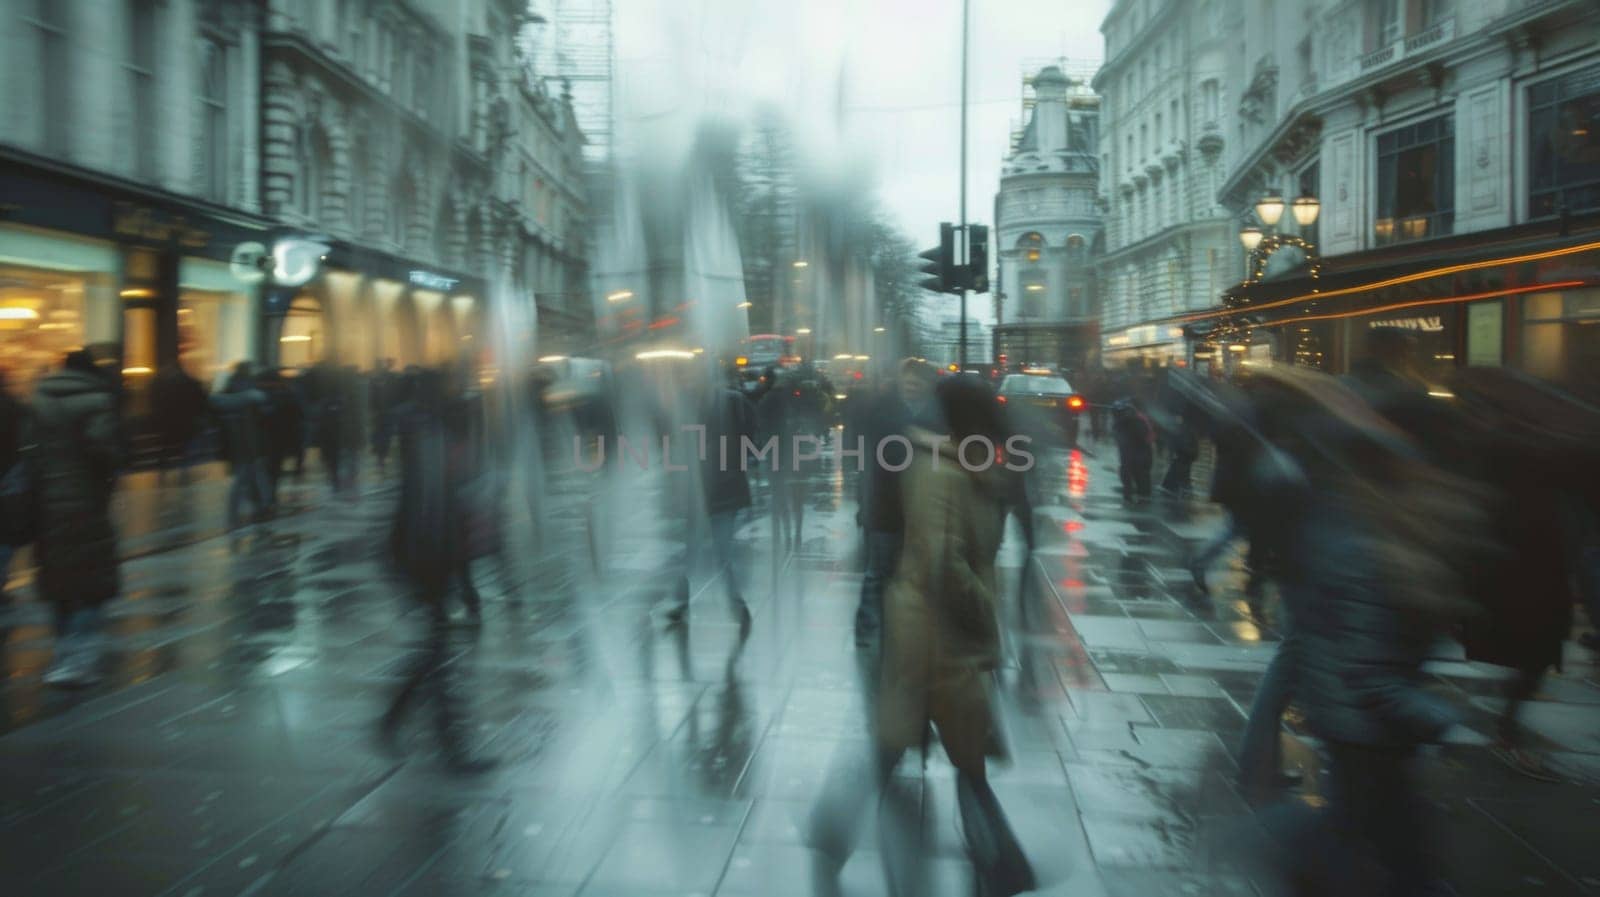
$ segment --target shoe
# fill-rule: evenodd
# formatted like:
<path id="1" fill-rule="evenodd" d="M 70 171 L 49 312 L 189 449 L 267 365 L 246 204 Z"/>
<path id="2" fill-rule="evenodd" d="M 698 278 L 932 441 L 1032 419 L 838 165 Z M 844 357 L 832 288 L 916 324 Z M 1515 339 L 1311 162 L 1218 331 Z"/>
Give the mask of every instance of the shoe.
<path id="1" fill-rule="evenodd" d="M 1490 748 L 1490 753 L 1512 770 L 1533 780 L 1551 783 L 1560 783 L 1565 780 L 1549 770 L 1536 756 L 1525 750 L 1501 743 Z"/>

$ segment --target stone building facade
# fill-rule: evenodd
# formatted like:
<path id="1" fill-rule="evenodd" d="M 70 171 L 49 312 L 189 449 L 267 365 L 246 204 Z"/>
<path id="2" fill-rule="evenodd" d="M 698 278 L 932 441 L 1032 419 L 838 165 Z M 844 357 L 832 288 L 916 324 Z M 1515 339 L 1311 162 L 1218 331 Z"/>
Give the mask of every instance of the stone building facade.
<path id="1" fill-rule="evenodd" d="M 1032 114 L 1015 148 L 1003 164 L 1000 189 L 995 200 L 994 253 L 998 260 L 999 324 L 994 328 L 995 359 L 1003 355 L 1009 364 L 1042 364 L 1081 369 L 1098 355 L 1097 335 L 1100 301 L 1094 259 L 1103 244 L 1101 210 L 1096 203 L 1099 181 L 1097 154 L 1102 100 L 1084 84 L 1072 81 L 1056 66 L 1047 66 L 1030 80 L 1034 103 Z"/>
<path id="2" fill-rule="evenodd" d="M 1231 65 L 1241 10 L 1236 0 L 1117 0 L 1104 21 L 1105 63 L 1093 82 L 1103 98 L 1101 117 L 1101 200 L 1106 211 L 1106 248 L 1100 260 L 1102 291 L 1102 348 L 1107 366 L 1164 364 L 1184 355 L 1183 331 L 1170 320 L 1184 312 L 1216 306 L 1224 289 L 1238 281 L 1244 263 L 1235 219 L 1216 199 L 1227 170 L 1228 151 L 1238 140 L 1232 127 L 1235 74 Z"/>

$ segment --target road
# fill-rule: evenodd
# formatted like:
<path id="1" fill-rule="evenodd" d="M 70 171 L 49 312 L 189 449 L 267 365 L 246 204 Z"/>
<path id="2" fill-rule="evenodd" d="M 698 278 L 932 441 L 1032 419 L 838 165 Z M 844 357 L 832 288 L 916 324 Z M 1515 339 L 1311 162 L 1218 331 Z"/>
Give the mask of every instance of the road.
<path id="1" fill-rule="evenodd" d="M 452 660 L 470 705 L 474 739 L 503 763 L 481 778 L 452 777 L 430 758 L 426 733 L 413 733 L 404 758 L 380 750 L 372 726 L 421 626 L 380 561 L 391 484 L 370 480 L 358 497 L 329 499 L 314 479 L 291 489 L 292 515 L 229 535 L 220 527 L 222 487 L 215 479 L 158 489 L 149 475 L 129 484 L 117 513 L 129 536 L 123 596 L 110 606 L 113 676 L 88 693 L 53 693 L 38 682 L 51 653 L 46 610 L 32 601 L 24 560 L 13 578 L 0 647 L 0 877 L 14 894 L 219 895 L 810 895 L 814 855 L 802 843 L 809 810 L 832 763 L 867 746 L 851 625 L 860 578 L 852 503 L 837 478 L 813 494 L 802 549 L 775 565 L 761 505 L 738 532 L 755 624 L 744 642 L 715 585 L 698 576 L 688 626 L 668 627 L 659 612 L 676 572 L 674 525 L 657 517 L 652 481 L 631 476 L 612 505 L 603 575 L 595 575 L 578 522 L 593 503 L 569 484 L 544 551 L 514 545 L 505 564 L 483 563 L 484 627 L 455 627 Z M 1049 894 L 1255 895 L 1256 873 L 1236 856 L 1247 813 L 1232 784 L 1234 743 L 1277 634 L 1246 616 L 1236 570 L 1218 573 L 1215 604 L 1198 597 L 1180 561 L 1186 545 L 1219 525 L 1205 507 L 1123 509 L 1110 458 L 1052 456 L 1038 552 L 1026 559 L 1013 537 L 1002 550 L 1007 651 L 998 689 L 1012 761 L 994 772 L 995 787 Z M 1569 644 L 1569 663 L 1528 708 L 1535 743 L 1568 781 L 1555 785 L 1515 776 L 1470 739 L 1432 758 L 1429 777 L 1451 878 L 1462 895 L 1600 893 L 1600 855 L 1591 849 L 1600 802 L 1600 689 L 1594 656 Z M 938 894 L 970 894 L 949 767 L 938 752 L 900 767 L 899 782 L 919 800 Z M 1443 646 L 1429 668 L 1435 685 L 1468 710 L 1476 733 L 1491 731 L 1498 674 Z M 880 864 L 870 835 L 842 873 L 845 894 L 882 894 Z M 1305 800 L 1317 801 L 1319 769 L 1310 738 L 1286 731 L 1287 758 L 1305 769 Z"/>

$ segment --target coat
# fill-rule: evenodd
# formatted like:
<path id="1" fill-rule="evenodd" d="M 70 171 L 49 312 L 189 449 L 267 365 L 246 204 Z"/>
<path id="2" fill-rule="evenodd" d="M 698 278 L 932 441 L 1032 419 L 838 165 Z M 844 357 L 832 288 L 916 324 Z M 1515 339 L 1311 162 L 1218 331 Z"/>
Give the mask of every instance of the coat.
<path id="1" fill-rule="evenodd" d="M 114 388 L 97 373 L 63 368 L 40 381 L 35 394 L 32 440 L 35 444 L 37 487 L 39 491 L 40 537 L 36 546 L 39 589 L 46 600 L 76 608 L 97 606 L 117 594 L 119 587 L 117 542 L 110 515 L 110 502 L 120 458 L 120 425 Z"/>
<path id="2" fill-rule="evenodd" d="M 999 663 L 1000 649 L 995 558 L 1002 538 L 1008 471 L 998 466 L 974 473 L 962 467 L 949 440 L 936 446 L 927 430 L 913 430 L 916 452 L 901 481 L 906 525 L 903 548 L 896 571 L 885 596 L 885 634 L 882 688 L 878 711 L 879 739 L 887 750 L 905 750 L 921 744 L 927 724 L 933 723 L 953 764 L 959 769 L 980 768 L 995 733 L 989 700 L 989 676 Z"/>
<path id="3" fill-rule="evenodd" d="M 741 464 L 742 438 L 754 438 L 754 411 L 749 402 L 738 392 L 730 389 L 718 389 L 713 394 L 705 419 L 706 454 L 701 463 L 701 479 L 707 511 L 711 514 L 731 513 L 751 506 L 752 501 L 747 472 Z"/>
<path id="4" fill-rule="evenodd" d="M 1305 712 L 1309 727 L 1318 737 L 1334 742 L 1401 749 L 1436 740 L 1458 717 L 1449 702 L 1425 689 L 1421 665 L 1441 629 L 1441 621 L 1413 608 L 1404 608 L 1380 574 L 1378 538 L 1334 499 L 1303 493 L 1297 497 L 1297 519 L 1284 522 L 1294 533 L 1285 546 L 1290 558 L 1281 585 L 1292 622 L 1297 677 L 1296 702 Z"/>
<path id="5" fill-rule="evenodd" d="M 231 468 L 236 471 L 265 459 L 267 453 L 266 426 L 271 407 L 269 396 L 252 385 L 240 383 L 210 397 L 210 403 L 221 425 L 225 454 Z"/>
<path id="6" fill-rule="evenodd" d="M 426 603 L 439 602 L 466 555 L 461 488 L 463 473 L 460 446 L 455 445 L 443 414 L 403 405 L 397 412 L 400 424 L 401 450 L 401 482 L 391 530 L 391 551 L 396 567 L 414 587 L 416 596 Z"/>

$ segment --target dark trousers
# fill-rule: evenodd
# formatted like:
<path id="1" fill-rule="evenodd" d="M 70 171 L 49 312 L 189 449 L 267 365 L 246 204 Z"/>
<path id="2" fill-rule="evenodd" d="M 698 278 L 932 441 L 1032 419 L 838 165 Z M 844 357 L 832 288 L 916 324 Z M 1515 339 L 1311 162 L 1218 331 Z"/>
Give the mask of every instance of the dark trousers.
<path id="1" fill-rule="evenodd" d="M 855 622 L 855 630 L 858 643 L 878 639 L 883 623 L 883 602 L 885 590 L 898 562 L 903 539 L 903 533 L 867 529 L 865 533 L 865 565 Z"/>
<path id="2" fill-rule="evenodd" d="M 1191 472 L 1196 459 L 1196 455 L 1182 452 L 1174 452 L 1161 485 L 1162 490 L 1173 493 L 1187 493 L 1191 488 Z"/>
<path id="3" fill-rule="evenodd" d="M 383 726 L 393 729 L 399 725 L 419 701 L 432 701 L 435 731 L 440 743 L 448 750 L 458 747 L 460 739 L 459 724 L 460 715 L 450 681 L 448 662 L 449 658 L 448 623 L 441 594 L 431 595 L 425 632 L 401 683 L 394 693 L 383 719 Z"/>
<path id="4" fill-rule="evenodd" d="M 1374 893 L 1383 897 L 1408 897 L 1429 893 L 1433 879 L 1427 820 L 1417 780 L 1415 750 L 1408 748 L 1387 748 L 1331 742 L 1327 745 L 1331 757 L 1329 807 L 1333 826 L 1350 862 L 1340 864 L 1353 872 L 1361 867 L 1360 857 L 1370 857 L 1385 883 Z"/>
<path id="5" fill-rule="evenodd" d="M 1151 493 L 1153 458 L 1149 452 L 1122 453 L 1120 460 L 1119 471 L 1124 500 L 1130 501 L 1148 499 Z"/>

